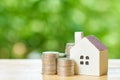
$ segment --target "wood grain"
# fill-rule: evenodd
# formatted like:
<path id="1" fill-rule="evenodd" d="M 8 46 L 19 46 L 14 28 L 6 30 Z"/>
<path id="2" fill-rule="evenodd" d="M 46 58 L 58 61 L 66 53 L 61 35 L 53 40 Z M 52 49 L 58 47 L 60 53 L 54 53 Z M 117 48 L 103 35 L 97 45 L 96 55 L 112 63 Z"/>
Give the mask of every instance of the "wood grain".
<path id="1" fill-rule="evenodd" d="M 0 80 L 120 80 L 120 60 L 114 60 L 116 59 L 109 60 L 109 70 L 108 75 L 100 76 L 102 77 L 91 76 L 87 76 L 77 75 L 69 77 L 62 77 L 55 75 L 42 75 L 41 72 L 41 68 L 42 64 L 40 59 L 12 59 L 14 60 L 6 59 L 1 59 L 0 62 Z"/>

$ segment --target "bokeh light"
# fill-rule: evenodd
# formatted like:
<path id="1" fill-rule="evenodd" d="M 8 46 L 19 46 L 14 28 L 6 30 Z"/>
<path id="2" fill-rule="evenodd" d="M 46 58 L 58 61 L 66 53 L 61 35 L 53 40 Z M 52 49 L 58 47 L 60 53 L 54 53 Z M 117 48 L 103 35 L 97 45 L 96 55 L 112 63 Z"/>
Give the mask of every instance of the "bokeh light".
<path id="1" fill-rule="evenodd" d="M 52 50 L 58 51 L 64 53 L 66 43 L 70 42 L 74 42 L 74 35 L 73 35 L 75 31 L 82 31 L 87 35 L 94 35 L 97 37 L 108 47 L 109 51 L 109 58 L 120 58 L 119 50 L 120 48 L 120 44 L 119 46 L 120 40 L 119 34 L 120 32 L 120 26 L 119 28 L 120 22 L 120 1 L 118 0 L 1 0 L 0 3 L 0 58 L 8 58 L 12 59 L 21 58 L 32 58 L 32 56 L 36 57 L 37 55 L 39 56 L 40 55 L 42 51 L 48 51 L 46 50 L 54 51 Z"/>

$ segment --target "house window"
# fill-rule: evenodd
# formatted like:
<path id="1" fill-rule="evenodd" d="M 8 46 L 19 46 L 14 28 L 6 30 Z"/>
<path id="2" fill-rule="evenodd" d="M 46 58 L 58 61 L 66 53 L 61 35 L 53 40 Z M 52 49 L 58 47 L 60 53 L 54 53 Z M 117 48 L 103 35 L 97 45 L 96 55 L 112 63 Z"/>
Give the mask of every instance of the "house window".
<path id="1" fill-rule="evenodd" d="M 89 65 L 89 56 L 85 56 L 81 55 L 80 58 L 80 65 Z"/>
<path id="2" fill-rule="evenodd" d="M 85 63 L 82 61 L 80 61 L 80 64 L 83 65 Z"/>
<path id="3" fill-rule="evenodd" d="M 80 59 L 83 59 L 84 57 L 85 56 L 80 56 Z"/>
<path id="4" fill-rule="evenodd" d="M 84 63 L 87 65 L 89 65 L 89 62 L 87 61 Z"/>
<path id="5" fill-rule="evenodd" d="M 89 59 L 89 56 L 86 56 L 86 59 Z"/>

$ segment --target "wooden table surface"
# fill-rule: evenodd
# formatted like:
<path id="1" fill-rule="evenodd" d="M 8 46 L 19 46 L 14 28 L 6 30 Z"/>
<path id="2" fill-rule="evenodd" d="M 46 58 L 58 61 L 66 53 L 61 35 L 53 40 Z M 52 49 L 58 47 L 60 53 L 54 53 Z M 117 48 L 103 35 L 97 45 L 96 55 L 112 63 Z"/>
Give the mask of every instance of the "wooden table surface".
<path id="1" fill-rule="evenodd" d="M 62 77 L 55 75 L 41 75 L 41 60 L 39 59 L 20 59 L 22 60 L 16 59 L 17 60 L 13 59 L 14 60 L 6 59 L 1 59 L 0 62 L 0 80 L 120 80 L 120 60 L 116 60 L 116 59 L 109 60 L 109 68 L 108 75 L 100 76 L 102 77 L 90 76 L 85 76 L 77 75 L 69 77 Z"/>

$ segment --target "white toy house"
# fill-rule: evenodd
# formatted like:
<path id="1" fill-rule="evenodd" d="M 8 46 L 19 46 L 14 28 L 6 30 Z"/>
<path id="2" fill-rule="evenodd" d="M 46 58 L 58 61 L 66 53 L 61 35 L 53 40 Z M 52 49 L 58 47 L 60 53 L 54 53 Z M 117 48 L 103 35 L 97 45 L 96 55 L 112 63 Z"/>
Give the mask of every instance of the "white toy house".
<path id="1" fill-rule="evenodd" d="M 90 36 L 84 37 L 83 33 L 81 32 L 75 32 L 75 46 L 72 47 L 70 51 L 70 58 L 74 60 L 75 62 L 75 74 L 88 75 L 100 76 L 106 74 L 107 74 L 108 70 L 108 51 L 106 47 L 94 36 Z"/>

